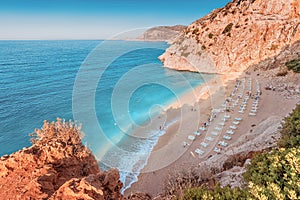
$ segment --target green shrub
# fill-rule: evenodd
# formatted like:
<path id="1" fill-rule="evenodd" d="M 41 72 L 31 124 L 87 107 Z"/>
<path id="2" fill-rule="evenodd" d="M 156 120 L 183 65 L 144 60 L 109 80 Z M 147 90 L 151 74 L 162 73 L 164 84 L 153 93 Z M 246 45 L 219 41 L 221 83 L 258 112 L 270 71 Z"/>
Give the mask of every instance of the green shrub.
<path id="1" fill-rule="evenodd" d="M 247 172 L 244 174 L 245 180 L 249 181 L 249 189 L 250 193 L 258 199 L 299 199 L 300 197 L 300 170 L 299 166 L 300 162 L 300 150 L 297 146 L 297 148 L 282 148 L 278 150 L 275 150 L 270 153 L 266 153 L 258 155 L 252 160 L 252 164 L 247 168 Z"/>
<path id="2" fill-rule="evenodd" d="M 185 52 L 183 53 L 182 54 L 183 57 L 187 57 L 191 54 L 189 52 Z"/>
<path id="3" fill-rule="evenodd" d="M 276 149 L 271 152 L 257 155 L 252 161 L 250 166 L 248 166 L 247 171 L 244 175 L 245 180 L 249 181 L 249 187 L 251 192 L 256 198 L 261 199 L 266 197 L 269 199 L 300 199 L 300 148 L 299 150 L 300 142 L 300 105 L 297 105 L 291 114 L 285 118 L 281 131 L 281 138 L 279 142 L 280 149 Z"/>
<path id="4" fill-rule="evenodd" d="M 231 23 L 227 25 L 223 31 L 222 34 L 225 34 L 230 32 L 233 26 L 233 23 Z"/>
<path id="5" fill-rule="evenodd" d="M 211 33 L 207 36 L 211 39 L 212 39 L 214 35 Z"/>
<path id="6" fill-rule="evenodd" d="M 300 73 L 300 58 L 297 58 L 299 59 L 295 59 L 287 62 L 285 64 L 289 70 L 292 70 L 296 73 Z"/>
<path id="7" fill-rule="evenodd" d="M 184 198 L 181 199 L 184 200 L 190 200 L 209 199 L 228 200 L 245 200 L 250 198 L 251 197 L 252 197 L 251 193 L 247 190 L 242 189 L 238 188 L 230 189 L 232 188 L 228 187 L 221 188 L 218 184 L 214 190 L 210 190 L 206 188 L 194 188 L 186 190 Z"/>
<path id="8" fill-rule="evenodd" d="M 199 30 L 200 29 L 196 28 L 192 31 L 192 34 L 198 35 L 199 34 Z"/>
<path id="9" fill-rule="evenodd" d="M 300 105 L 297 105 L 296 107 L 290 115 L 284 119 L 284 122 L 282 126 L 281 133 L 281 138 L 279 141 L 279 146 L 282 147 L 296 147 L 300 146 Z"/>

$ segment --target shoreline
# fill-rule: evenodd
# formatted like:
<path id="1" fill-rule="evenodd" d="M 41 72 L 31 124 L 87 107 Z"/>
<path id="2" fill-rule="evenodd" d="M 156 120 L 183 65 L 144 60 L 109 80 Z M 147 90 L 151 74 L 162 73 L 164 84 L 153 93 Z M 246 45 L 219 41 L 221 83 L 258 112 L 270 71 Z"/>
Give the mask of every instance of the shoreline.
<path id="1" fill-rule="evenodd" d="M 174 132 L 179 128 L 183 128 L 180 122 L 182 118 L 188 117 L 190 111 L 193 110 L 193 117 L 198 118 L 200 117 L 199 113 L 194 111 L 199 110 L 199 101 L 204 101 L 209 98 L 211 94 L 215 93 L 218 89 L 224 87 L 224 80 L 227 81 L 227 76 L 219 76 L 221 75 L 216 73 L 214 77 L 208 76 L 203 75 L 203 83 L 190 90 L 185 92 L 178 97 L 178 99 L 175 99 L 167 104 L 164 110 L 159 114 L 153 117 L 150 122 L 134 130 L 129 134 L 132 136 L 138 138 L 149 138 L 149 139 L 153 137 L 157 139 L 145 161 L 141 160 L 137 162 L 141 164 L 140 166 L 134 165 L 141 170 L 135 171 L 137 170 L 132 171 L 120 168 L 120 172 L 125 175 L 122 180 L 126 183 L 125 188 L 123 188 L 123 191 L 130 189 L 131 185 L 138 181 L 138 177 L 146 168 L 152 153 L 164 147 L 165 142 L 160 142 L 170 137 L 164 135 L 169 135 L 170 132 Z M 194 130 L 198 129 L 200 125 L 199 123 L 194 123 Z M 128 172 L 139 175 L 134 177 L 127 176 Z M 126 142 L 126 138 L 124 137 L 119 142 Z M 208 109 L 205 116 L 209 114 Z M 132 182 L 128 182 L 131 178 Z M 149 132 L 154 134 L 149 134 Z M 167 149 L 163 150 L 166 151 Z"/>
<path id="2" fill-rule="evenodd" d="M 197 130 L 201 124 L 195 120 L 186 130 L 185 121 L 182 125 L 182 119 L 192 120 L 194 117 L 204 122 L 207 117 L 211 112 L 211 109 L 217 107 L 217 104 L 221 103 L 222 99 L 226 94 L 228 89 L 227 88 L 231 86 L 229 82 L 233 82 L 244 73 L 231 73 L 233 74 L 225 75 L 218 74 L 208 80 L 204 78 L 204 83 L 183 95 L 181 96 L 179 102 L 178 100 L 172 103 L 166 108 L 164 114 L 162 114 L 167 116 L 166 123 L 167 124 L 173 121 L 171 120 L 178 119 L 166 129 L 164 129 L 164 134 L 159 137 L 157 143 L 153 148 L 144 167 L 140 172 L 138 177 L 138 181 L 134 182 L 130 187 L 125 190 L 126 195 L 130 194 L 133 189 L 139 183 L 140 179 L 143 179 L 143 174 L 148 173 L 155 173 L 155 171 L 165 168 L 169 163 L 177 160 L 185 153 L 185 149 L 181 149 L 182 145 L 182 141 L 188 136 L 185 134 L 174 134 L 174 132 L 181 132 L 192 133 Z M 178 144 L 180 148 L 169 157 L 172 161 L 166 158 L 164 162 L 157 158 L 167 153 L 170 149 L 174 149 Z M 159 161 L 159 165 L 157 165 L 157 160 Z M 159 166 L 158 168 L 153 166 Z"/>

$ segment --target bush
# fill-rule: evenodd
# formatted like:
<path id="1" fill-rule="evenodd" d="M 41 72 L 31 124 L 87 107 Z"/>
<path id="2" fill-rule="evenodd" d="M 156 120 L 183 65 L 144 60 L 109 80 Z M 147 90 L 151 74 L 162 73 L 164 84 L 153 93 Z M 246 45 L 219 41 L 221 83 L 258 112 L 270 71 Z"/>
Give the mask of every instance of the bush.
<path id="1" fill-rule="evenodd" d="M 187 58 L 190 54 L 189 52 L 185 52 L 181 54 L 183 55 L 182 56 Z"/>
<path id="2" fill-rule="evenodd" d="M 300 73 L 300 58 L 297 58 L 299 59 L 295 59 L 287 62 L 285 64 L 289 70 L 292 70 L 296 73 Z"/>
<path id="3" fill-rule="evenodd" d="M 269 153 L 262 154 L 256 157 L 252 160 L 252 164 L 248 167 L 247 171 L 244 175 L 245 179 L 249 182 L 249 189 L 250 193 L 258 199 L 300 199 L 300 170 L 299 166 L 300 162 L 300 150 L 297 146 L 297 148 L 290 148 L 286 149 L 282 148 Z"/>
<path id="4" fill-rule="evenodd" d="M 284 71 L 280 71 L 275 75 L 278 76 L 285 76 L 289 73 L 288 72 L 287 70 L 282 70 Z"/>
<path id="5" fill-rule="evenodd" d="M 300 146 L 300 105 L 297 105 L 296 107 L 290 115 L 284 119 L 284 122 L 282 126 L 281 133 L 281 138 L 279 141 L 279 146 L 287 148 L 288 147 L 296 147 Z"/>
<path id="6" fill-rule="evenodd" d="M 197 35 L 199 34 L 199 30 L 200 29 L 196 28 L 192 31 L 192 34 Z"/>
<path id="7" fill-rule="evenodd" d="M 57 139 L 61 141 L 66 141 L 70 144 L 76 145 L 78 144 L 82 145 L 81 139 L 82 139 L 84 135 L 82 131 L 81 130 L 81 125 L 75 123 L 71 121 L 66 121 L 59 118 L 58 117 L 56 122 L 50 122 L 45 120 L 42 128 L 40 129 L 35 129 L 35 131 L 34 132 L 30 134 L 32 144 L 44 144 L 48 143 L 54 139 L 55 140 Z"/>
<path id="8" fill-rule="evenodd" d="M 182 200 L 189 200 L 208 199 L 229 200 L 244 200 L 248 199 L 252 197 L 251 193 L 247 190 L 242 189 L 238 188 L 230 189 L 232 188 L 228 187 L 221 188 L 218 184 L 214 190 L 210 190 L 206 188 L 198 188 L 188 189 L 185 193 L 184 199 L 183 197 Z"/>
<path id="9" fill-rule="evenodd" d="M 249 181 L 249 187 L 252 194 L 259 199 L 300 199 L 300 148 L 299 150 L 300 142 L 300 105 L 297 105 L 291 114 L 285 118 L 281 131 L 281 138 L 279 142 L 280 149 L 276 149 L 269 153 L 260 154 L 253 159 L 251 164 L 244 175 L 245 180 Z"/>
<path id="10" fill-rule="evenodd" d="M 164 190 L 166 195 L 184 196 L 182 195 L 185 194 L 185 190 L 188 188 L 194 188 L 199 186 L 208 181 L 211 176 L 212 176 L 211 171 L 210 173 L 208 169 L 204 169 L 192 168 L 194 169 L 180 171 L 180 172 L 169 174 L 169 178 L 168 179 L 164 184 Z"/>
<path id="11" fill-rule="evenodd" d="M 212 39 L 214 35 L 211 33 L 207 36 L 211 39 Z"/>
<path id="12" fill-rule="evenodd" d="M 230 32 L 233 26 L 233 23 L 231 23 L 227 25 L 223 31 L 222 34 L 225 34 Z"/>

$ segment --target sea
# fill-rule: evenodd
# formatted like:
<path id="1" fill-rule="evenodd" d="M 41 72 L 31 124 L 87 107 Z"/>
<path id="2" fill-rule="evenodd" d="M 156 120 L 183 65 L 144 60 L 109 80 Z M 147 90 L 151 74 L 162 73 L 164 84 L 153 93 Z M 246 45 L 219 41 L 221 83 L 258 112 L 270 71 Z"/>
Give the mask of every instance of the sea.
<path id="1" fill-rule="evenodd" d="M 31 145 L 29 134 L 33 132 L 35 128 L 40 128 L 44 120 L 53 121 L 58 117 L 68 120 L 72 120 L 82 124 L 82 129 L 84 133 L 83 143 L 91 149 L 102 169 L 119 168 L 121 175 L 121 180 L 124 184 L 123 191 L 136 181 L 141 169 L 146 165 L 149 156 L 159 137 L 165 133 L 161 126 L 151 126 L 151 122 L 158 116 L 165 112 L 168 107 L 183 95 L 204 83 L 203 75 L 198 73 L 180 72 L 164 68 L 158 57 L 170 46 L 164 42 L 110 41 L 74 41 L 70 40 L 60 41 L 49 41 L 0 41 L 0 155 L 9 154 Z M 149 130 L 140 134 L 136 134 L 140 128 L 144 128 L 149 125 Z M 162 124 L 166 127 L 171 124 Z"/>

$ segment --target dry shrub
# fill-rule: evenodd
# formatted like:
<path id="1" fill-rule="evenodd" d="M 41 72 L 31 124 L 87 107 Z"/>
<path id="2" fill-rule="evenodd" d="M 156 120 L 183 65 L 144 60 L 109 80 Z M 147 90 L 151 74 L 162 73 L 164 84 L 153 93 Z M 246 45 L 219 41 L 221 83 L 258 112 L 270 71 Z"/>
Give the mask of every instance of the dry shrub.
<path id="1" fill-rule="evenodd" d="M 81 125 L 79 125 L 71 121 L 71 120 L 67 122 L 66 121 L 59 118 L 58 117 L 56 122 L 50 122 L 45 120 L 43 125 L 41 129 L 35 129 L 35 131 L 31 134 L 29 135 L 33 138 L 31 138 L 31 142 L 34 144 L 41 144 L 46 143 L 54 139 L 59 142 L 65 142 L 70 145 L 73 144 L 81 144 L 81 139 L 82 139 L 84 135 L 82 131 L 81 130 Z"/>
<path id="2" fill-rule="evenodd" d="M 165 183 L 164 187 L 165 195 L 170 195 L 174 196 L 181 197 L 184 195 L 184 190 L 188 188 L 198 187 L 206 183 L 210 180 L 212 176 L 211 172 L 208 167 L 204 166 L 200 167 L 202 168 L 198 167 L 184 170 L 177 172 L 170 173 L 166 182 Z"/>

